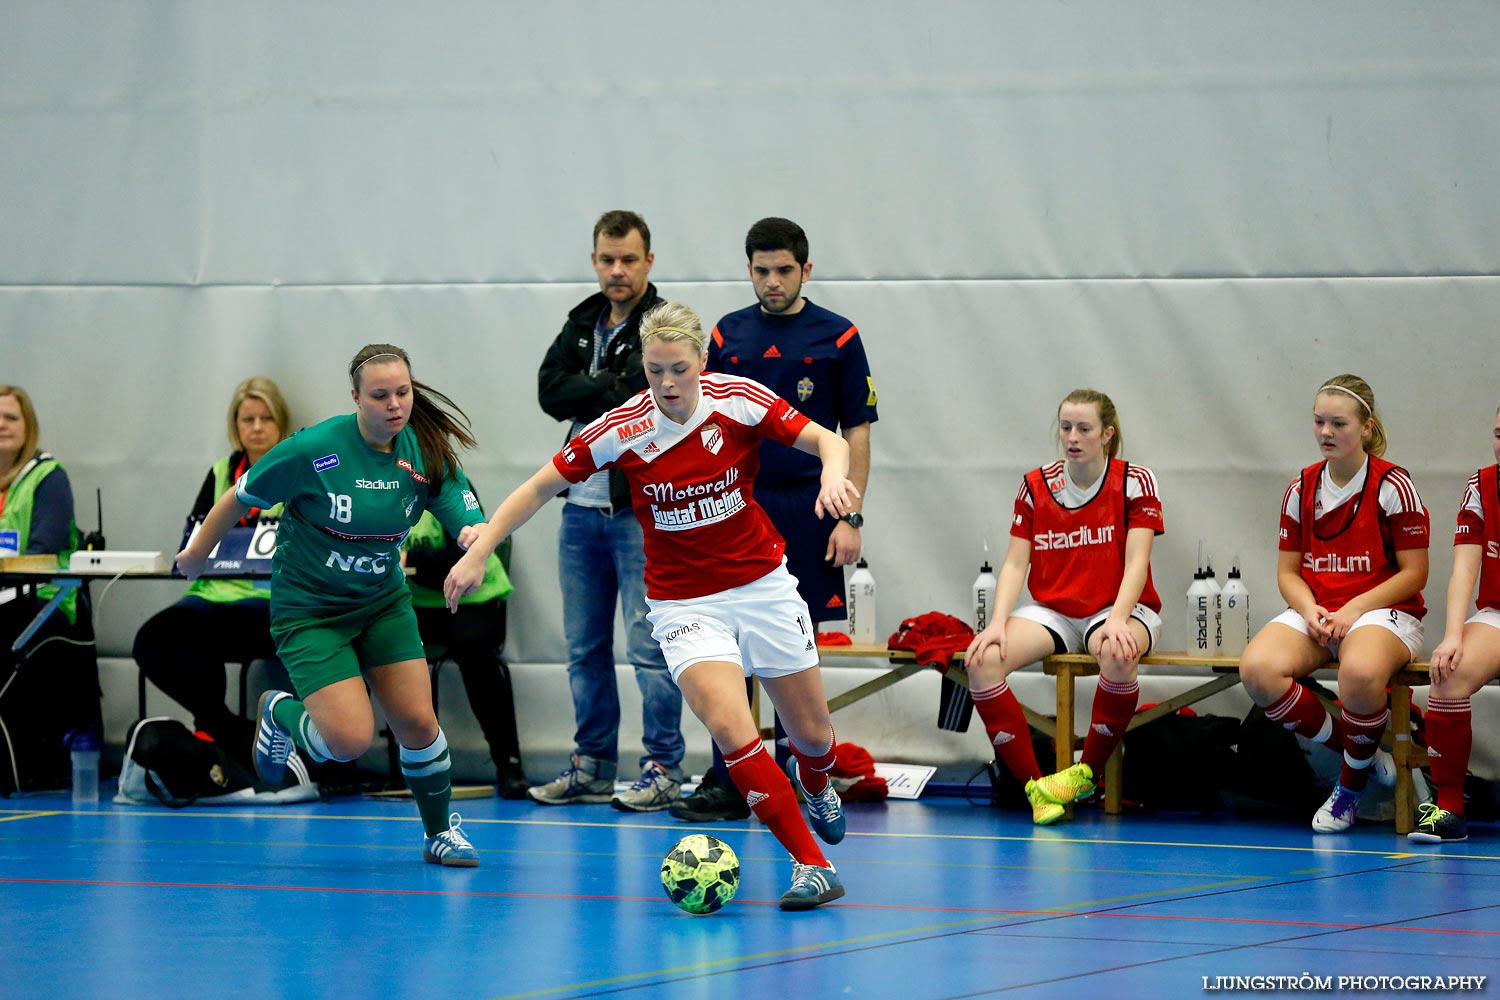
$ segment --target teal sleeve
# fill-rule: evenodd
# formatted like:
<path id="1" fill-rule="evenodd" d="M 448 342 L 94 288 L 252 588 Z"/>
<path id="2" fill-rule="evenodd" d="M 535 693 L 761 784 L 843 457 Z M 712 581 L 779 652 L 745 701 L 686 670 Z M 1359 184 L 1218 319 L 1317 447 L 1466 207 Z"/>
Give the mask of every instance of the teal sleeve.
<path id="1" fill-rule="evenodd" d="M 245 473 L 236 487 L 236 496 L 241 503 L 267 508 L 286 501 L 295 495 L 305 469 L 311 469 L 301 458 L 300 433 L 296 433 L 277 444 Z"/>
<path id="2" fill-rule="evenodd" d="M 443 526 L 449 535 L 456 538 L 464 526 L 482 523 L 485 519 L 481 506 L 461 469 L 454 469 L 444 477 L 440 493 L 429 499 L 428 508 Z"/>

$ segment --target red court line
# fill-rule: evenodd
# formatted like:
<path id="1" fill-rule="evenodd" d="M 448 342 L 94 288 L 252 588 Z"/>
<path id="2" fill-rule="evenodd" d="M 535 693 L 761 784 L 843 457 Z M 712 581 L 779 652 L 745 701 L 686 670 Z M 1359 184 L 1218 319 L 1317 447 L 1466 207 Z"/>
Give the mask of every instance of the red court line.
<path id="1" fill-rule="evenodd" d="M 529 893 L 322 886 L 289 886 L 225 883 L 205 883 L 0 877 L 0 884 L 20 884 L 152 888 L 190 888 L 357 894 L 523 899 L 546 899 L 619 902 L 626 901 L 660 903 L 662 896 L 585 895 L 558 893 Z M 872 910 L 1069 918 L 1085 917 L 1208 923 L 1215 922 L 1250 925 L 1341 930 L 1390 930 L 1500 937 L 1500 930 L 1478 930 L 1381 924 L 1372 924 L 1159 914 L 1125 913 L 1113 911 L 1024 910 L 893 905 L 889 904 L 838 903 L 837 906 Z M 779 901 L 736 899 L 742 905 L 776 905 Z"/>

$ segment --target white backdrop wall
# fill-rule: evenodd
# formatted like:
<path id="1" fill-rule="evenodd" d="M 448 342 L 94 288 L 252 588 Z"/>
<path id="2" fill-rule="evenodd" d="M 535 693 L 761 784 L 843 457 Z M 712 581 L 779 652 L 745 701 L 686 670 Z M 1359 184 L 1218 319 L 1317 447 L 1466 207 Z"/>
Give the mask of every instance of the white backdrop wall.
<path id="1" fill-rule="evenodd" d="M 1493 317 L 1500 313 L 1500 242 L 1493 165 L 1500 160 L 1500 9 L 1489 3 L 828 3 L 778 11 L 653 1 L 626 8 L 595 3 L 0 3 L 0 379 L 33 391 L 48 446 L 67 463 L 88 526 L 95 487 L 104 488 L 110 546 L 171 550 L 206 466 L 225 449 L 223 409 L 234 383 L 253 372 L 277 379 L 302 423 L 348 408 L 343 365 L 364 342 L 395 341 L 412 351 L 416 376 L 450 393 L 472 416 L 482 444 L 467 467 L 491 505 L 552 453 L 563 433 L 535 404 L 535 369 L 568 308 L 593 289 L 588 231 L 602 209 L 634 207 L 653 225 L 656 282 L 712 319 L 752 301 L 740 244 L 750 222 L 773 213 L 800 220 L 813 240 L 812 297 L 860 324 L 881 393 L 865 544 L 880 583 L 882 628 L 925 609 L 962 612 L 983 543 L 1001 549 L 1018 476 L 1056 454 L 1050 422 L 1060 396 L 1085 383 L 1108 391 L 1120 406 L 1129 457 L 1158 472 L 1169 528 L 1153 559 L 1173 645 L 1182 644 L 1179 602 L 1202 538 L 1221 573 L 1239 557 L 1261 622 L 1274 613 L 1275 510 L 1289 477 L 1316 457 L 1308 420 L 1313 391 L 1327 375 L 1353 370 L 1373 382 L 1391 434 L 1391 458 L 1410 467 L 1434 517 L 1428 648 L 1440 637 L 1453 513 L 1466 475 L 1483 462 L 1496 403 Z M 517 538 L 510 654 L 520 661 L 562 660 L 554 509 Z M 103 608 L 102 646 L 125 653 L 136 625 L 178 592 L 168 584 L 117 587 Z"/>

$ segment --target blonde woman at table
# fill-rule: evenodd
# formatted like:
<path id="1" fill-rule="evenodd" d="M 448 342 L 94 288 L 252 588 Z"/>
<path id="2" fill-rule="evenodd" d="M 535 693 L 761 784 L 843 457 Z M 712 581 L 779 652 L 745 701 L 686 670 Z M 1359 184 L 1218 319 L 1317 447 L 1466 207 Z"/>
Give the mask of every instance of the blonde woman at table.
<path id="1" fill-rule="evenodd" d="M 183 597 L 145 622 L 134 637 L 133 658 L 148 679 L 192 714 L 195 727 L 208 735 L 248 769 L 252 766 L 251 746 L 256 724 L 228 708 L 226 662 L 248 663 L 275 657 L 275 645 L 270 632 L 270 582 L 202 577 L 191 582 Z M 232 450 L 209 468 L 189 515 L 190 520 L 201 522 L 219 499 L 292 430 L 290 411 L 276 383 L 258 375 L 247 379 L 234 388 L 228 408 L 228 439 Z M 281 516 L 280 505 L 265 509 L 253 506 L 236 525 L 250 528 Z M 288 763 L 293 780 L 308 781 L 305 763 L 294 756 Z"/>
<path id="2" fill-rule="evenodd" d="M 1076 389 L 1065 397 L 1057 410 L 1057 435 L 1065 458 L 1027 473 L 1015 499 L 1007 554 L 998 576 L 993 623 L 976 635 L 965 654 L 973 700 L 998 757 L 1025 786 L 1035 825 L 1050 825 L 1064 816 L 1068 804 L 1093 793 L 1094 779 L 1122 739 L 1139 698 L 1137 671 L 1140 658 L 1151 650 L 1159 632 L 1161 603 L 1151 579 L 1150 558 L 1154 537 L 1165 532 L 1161 505 L 1152 471 L 1119 459 L 1124 442 L 1115 406 L 1107 394 L 1091 389 Z M 1021 706 L 1007 684 L 1008 674 L 1053 654 L 1086 650 L 1099 660 L 1100 677 L 1080 763 L 1044 777 L 1037 762 Z M 1024 584 L 1029 588 L 1033 603 L 1015 607 Z"/>
<path id="3" fill-rule="evenodd" d="M 102 732 L 101 697 L 89 610 L 77 591 L 70 592 L 24 649 L 12 655 L 9 647 L 58 589 L 50 586 L 10 588 L 0 585 L 0 650 L 0 721 L 5 739 L 0 740 L 0 793 L 67 787 L 70 773 L 65 736 L 74 731 Z M 72 489 L 66 471 L 52 455 L 39 447 L 40 426 L 32 400 L 21 386 L 0 385 L 0 551 L 10 555 L 55 555 L 63 566 L 78 544 Z"/>

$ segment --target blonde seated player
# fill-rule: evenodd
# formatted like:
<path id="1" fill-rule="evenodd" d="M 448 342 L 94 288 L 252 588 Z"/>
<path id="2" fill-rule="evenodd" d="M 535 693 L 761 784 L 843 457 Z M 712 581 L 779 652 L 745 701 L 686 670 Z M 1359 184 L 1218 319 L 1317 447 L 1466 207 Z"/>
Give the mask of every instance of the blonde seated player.
<path id="1" fill-rule="evenodd" d="M 1063 399 L 1057 411 L 1058 438 L 1065 458 L 1027 473 L 1016 496 L 1006 557 L 998 575 L 994 619 L 971 643 L 965 655 L 974 702 L 1000 760 L 1025 784 L 1036 825 L 1050 825 L 1064 816 L 1066 805 L 1093 792 L 1095 776 L 1119 744 L 1138 702 L 1137 663 L 1154 645 L 1159 632 L 1161 604 L 1151 580 L 1150 557 L 1154 537 L 1164 531 L 1161 505 L 1151 470 L 1119 460 L 1123 439 L 1115 406 L 1106 394 L 1090 389 L 1076 389 Z M 1098 658 L 1100 677 L 1081 761 L 1057 773 L 1042 777 L 1022 709 L 1005 681 L 1010 673 L 1053 654 L 1085 650 Z M 1034 602 L 1015 608 L 1024 583 Z"/>
<path id="2" fill-rule="evenodd" d="M 1383 459 L 1387 440 L 1370 385 L 1357 375 L 1342 374 L 1328 380 L 1316 391 L 1311 418 L 1321 460 L 1303 469 L 1287 488 L 1280 513 L 1278 587 L 1289 607 L 1258 632 L 1241 656 L 1240 674 L 1245 691 L 1270 719 L 1308 739 L 1343 751 L 1340 780 L 1310 823 L 1320 833 L 1340 833 L 1353 825 L 1357 804 L 1374 769 L 1386 785 L 1395 780 L 1391 758 L 1378 749 L 1388 719 L 1387 686 L 1392 676 L 1418 654 L 1422 645 L 1425 608 L 1421 593 L 1428 574 L 1429 517 L 1407 471 Z M 1337 659 L 1341 713 L 1330 717 L 1314 694 L 1297 680 Z"/>
<path id="3" fill-rule="evenodd" d="M 845 824 L 841 803 L 826 774 L 834 763 L 834 737 L 818 664 L 813 622 L 784 564 L 784 543 L 752 496 L 759 442 L 766 437 L 820 457 L 822 482 L 813 506 L 819 517 L 838 517 L 853 509 L 859 494 L 848 478 L 849 445 L 754 380 L 704 372 L 707 339 L 697 315 L 685 305 L 669 301 L 647 312 L 639 329 L 648 388 L 589 424 L 548 463 L 503 501 L 444 583 L 450 608 L 480 583 L 488 553 L 563 489 L 603 469 L 617 467 L 627 476 L 635 514 L 644 528 L 648 619 L 676 684 L 725 757 L 733 784 L 793 858 L 792 884 L 779 902 L 784 910 L 805 910 L 845 895 L 837 873 L 813 839 L 788 779 L 765 749 L 745 695 L 744 678 L 753 674 L 767 690 L 792 740 L 792 779 L 802 785 L 814 829 L 827 844 L 843 840 Z"/>

